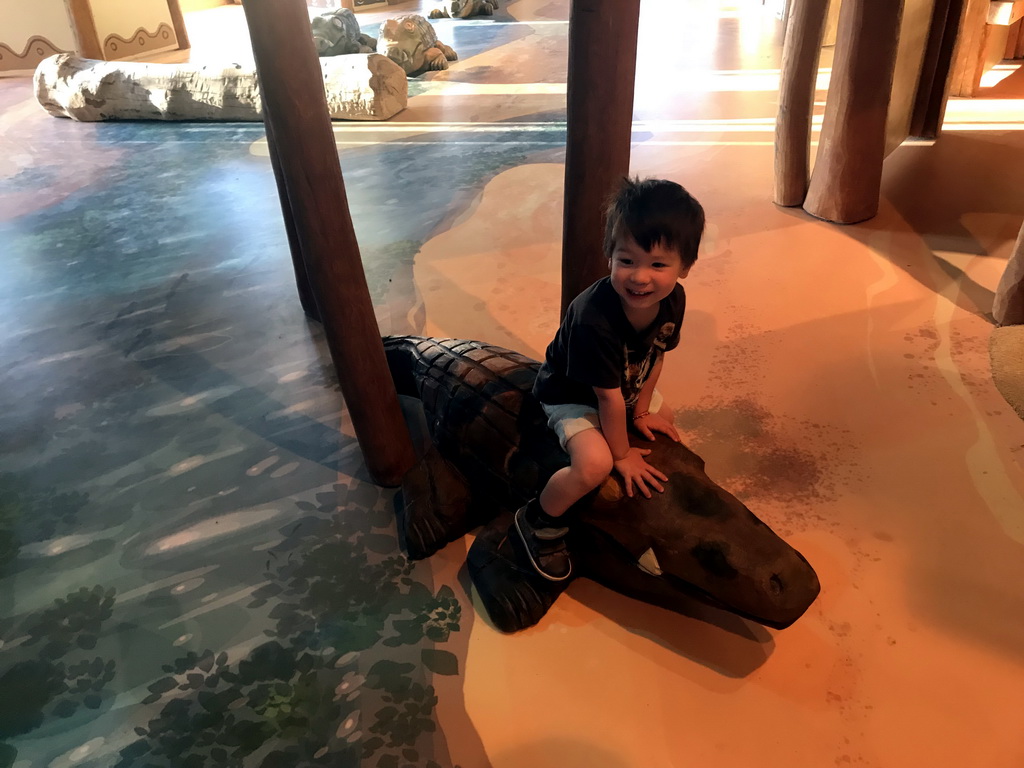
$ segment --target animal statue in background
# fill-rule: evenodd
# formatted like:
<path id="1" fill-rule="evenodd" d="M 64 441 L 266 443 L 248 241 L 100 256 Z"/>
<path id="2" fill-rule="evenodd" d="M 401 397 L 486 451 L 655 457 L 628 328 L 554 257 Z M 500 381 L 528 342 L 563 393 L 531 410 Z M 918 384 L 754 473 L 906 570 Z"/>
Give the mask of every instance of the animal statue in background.
<path id="1" fill-rule="evenodd" d="M 448 70 L 448 62 L 457 60 L 457 54 L 453 49 L 439 41 L 432 25 L 421 15 L 411 14 L 386 20 L 381 26 L 377 44 L 377 52 L 385 55 L 404 69 L 407 75 L 413 75 L 427 69 L 434 70 Z"/>
<path id="2" fill-rule="evenodd" d="M 446 18 L 466 18 L 477 15 L 482 16 L 491 16 L 498 7 L 498 0 L 442 0 L 429 14 L 429 19 Z"/>
<path id="3" fill-rule="evenodd" d="M 518 353 L 476 341 L 401 336 L 383 339 L 387 360 L 398 394 L 420 399 L 433 445 L 404 479 L 398 515 L 400 531 L 411 559 L 425 558 L 481 524 L 467 557 L 469 572 L 492 622 L 502 631 L 515 631 L 537 624 L 568 584 L 548 581 L 535 573 L 516 534 L 509 535 L 513 511 L 534 495 L 552 473 L 569 463 L 531 390 L 540 363 Z M 817 576 L 807 560 L 705 473 L 704 460 L 681 444 L 661 439 L 651 444 L 650 461 L 670 477 L 665 492 L 649 499 L 625 496 L 618 478 L 613 476 L 569 511 L 577 517 L 567 541 L 574 562 L 573 578 L 587 577 L 625 595 L 690 615 L 697 600 L 775 628 L 786 628 L 809 608 L 820 590 Z"/>
<path id="4" fill-rule="evenodd" d="M 311 18 L 312 35 L 320 57 L 360 53 L 372 53 L 376 51 L 377 40 L 361 32 L 358 22 L 353 11 L 346 8 L 341 8 Z"/>

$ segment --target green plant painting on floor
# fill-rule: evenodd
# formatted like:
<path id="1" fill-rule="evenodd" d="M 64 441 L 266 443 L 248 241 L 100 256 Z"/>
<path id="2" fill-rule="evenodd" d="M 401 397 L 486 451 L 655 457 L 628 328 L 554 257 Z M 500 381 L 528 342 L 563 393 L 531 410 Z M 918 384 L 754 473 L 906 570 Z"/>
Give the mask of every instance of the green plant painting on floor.
<path id="1" fill-rule="evenodd" d="M 0 671 L 0 766 L 12 766 L 18 751 L 9 743 L 14 737 L 34 731 L 47 720 L 70 718 L 81 708 L 97 711 L 111 695 L 107 686 L 116 676 L 116 663 L 113 659 L 91 655 L 105 622 L 111 618 L 115 592 L 97 586 L 92 589 L 82 588 L 55 602 L 53 606 L 30 616 L 13 632 L 4 631 L 6 657 L 16 653 L 21 658 Z M 8 635 L 16 635 L 20 642 L 14 650 L 7 650 Z"/>
<path id="2" fill-rule="evenodd" d="M 281 540 L 266 552 L 265 582 L 250 594 L 246 610 L 266 617 L 262 634 L 240 648 L 190 650 L 162 665 L 162 675 L 148 684 L 133 723 L 136 738 L 110 757 L 117 767 L 288 766 L 310 765 L 438 768 L 435 745 L 437 696 L 430 678 L 459 673 L 458 657 L 441 647 L 460 628 L 461 606 L 450 586 L 433 590 L 414 577 L 414 567 L 398 550 L 389 498 L 373 486 L 362 486 L 352 495 L 341 485 L 316 495 L 316 502 L 296 501 L 301 516 L 278 531 Z M 99 707 L 111 697 L 108 684 L 119 674 L 115 659 L 88 655 L 114 614 L 115 592 L 98 587 L 80 590 L 4 629 L 3 638 L 24 637 L 16 651 L 22 657 L 0 676 L 0 766 L 13 766 L 17 756 L 13 739 L 56 720 Z M 3 647 L 3 664 L 15 653 Z"/>

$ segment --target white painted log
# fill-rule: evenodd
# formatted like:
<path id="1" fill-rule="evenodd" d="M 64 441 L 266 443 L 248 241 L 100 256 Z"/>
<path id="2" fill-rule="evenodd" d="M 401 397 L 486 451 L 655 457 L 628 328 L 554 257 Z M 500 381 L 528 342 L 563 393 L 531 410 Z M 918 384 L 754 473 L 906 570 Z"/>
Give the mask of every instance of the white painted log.
<path id="1" fill-rule="evenodd" d="M 146 120 L 256 121 L 262 119 L 259 87 L 253 65 L 231 65 L 168 64 L 84 59 L 70 54 L 59 54 L 43 60 L 36 69 L 34 80 L 37 100 L 51 115 L 85 121 L 125 119 Z M 408 85 L 405 71 L 385 56 L 374 53 L 327 57 L 320 59 L 330 117 L 334 119 L 359 120 L 385 120 L 407 107 Z"/>

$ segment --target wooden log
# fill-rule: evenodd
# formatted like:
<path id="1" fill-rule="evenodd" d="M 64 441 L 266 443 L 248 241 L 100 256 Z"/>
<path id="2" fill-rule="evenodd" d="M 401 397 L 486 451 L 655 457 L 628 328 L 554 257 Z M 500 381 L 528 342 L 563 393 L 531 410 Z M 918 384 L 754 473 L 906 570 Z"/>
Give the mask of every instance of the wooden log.
<path id="1" fill-rule="evenodd" d="M 830 86 L 815 165 L 812 173 L 804 208 L 811 215 L 838 223 L 853 223 L 869 219 L 877 213 L 886 137 L 886 127 L 903 1 L 899 0 L 844 0 L 840 12 L 838 35 Z"/>
<path id="2" fill-rule="evenodd" d="M 190 42 L 179 0 L 167 0 L 168 7 L 179 50 L 186 50 L 190 48 Z"/>
<path id="3" fill-rule="evenodd" d="M 836 42 L 838 23 L 838 19 L 841 0 L 830 0 L 825 22 L 825 28 L 822 43 L 823 46 L 830 47 L 834 46 Z"/>
<path id="4" fill-rule="evenodd" d="M 607 259 L 603 252 L 603 214 L 606 201 L 619 179 L 628 174 L 640 0 L 573 0 L 570 14 L 567 95 L 567 134 L 563 226 L 561 311 L 563 316 L 571 300 L 596 280 L 608 274 Z"/>
<path id="5" fill-rule="evenodd" d="M 85 58 L 101 59 L 103 55 L 103 48 L 98 36 L 95 20 L 89 0 L 66 0 L 66 5 L 72 24 L 73 30 L 77 43 L 77 53 Z"/>
<path id="6" fill-rule="evenodd" d="M 784 206 L 800 206 L 805 199 L 808 185 L 811 123 L 820 54 L 829 4 L 829 0 L 793 0 L 790 10 L 785 34 L 778 111 L 775 133 L 774 203 Z"/>
<path id="7" fill-rule="evenodd" d="M 280 158 L 279 150 L 272 126 L 272 117 L 264 105 L 264 123 L 267 136 L 269 154 L 279 196 L 289 249 L 291 255 L 300 305 L 308 318 L 318 321 L 322 319 L 308 275 L 306 266 L 307 260 L 303 255 L 289 195 L 287 189 L 287 182 Z"/>
<path id="8" fill-rule="evenodd" d="M 958 31 L 965 8 L 964 0 L 936 0 L 932 15 L 931 24 L 908 135 L 915 137 L 933 139 L 939 135 L 951 86 L 953 58 Z"/>
<path id="9" fill-rule="evenodd" d="M 966 0 L 966 6 L 959 30 L 949 95 L 961 97 L 973 97 L 978 90 L 985 66 L 986 51 L 989 35 L 987 22 L 990 0 Z"/>
<path id="10" fill-rule="evenodd" d="M 379 484 L 396 485 L 415 462 L 414 451 L 388 368 L 361 261 L 321 79 L 321 71 L 311 33 L 309 18 L 304 0 L 242 0 L 264 100 L 272 120 L 272 133 L 308 274 L 342 392 L 369 471 Z"/>
<path id="11" fill-rule="evenodd" d="M 82 121 L 118 119 L 257 121 L 261 119 L 260 91 L 255 68 L 236 64 L 221 66 L 181 63 L 169 64 L 123 61 L 109 62 L 82 58 L 69 54 L 59 54 L 43 60 L 35 70 L 36 99 L 50 114 Z M 332 119 L 385 120 L 405 108 L 408 98 L 408 81 L 402 68 L 381 54 L 354 54 L 321 59 L 319 76 Z"/>
<path id="12" fill-rule="evenodd" d="M 993 316 L 998 325 L 1024 325 L 1024 223 L 1021 230 L 1002 276 L 998 284 L 993 305 Z"/>
<path id="13" fill-rule="evenodd" d="M 1019 59 L 1024 58 L 1024 19 L 1017 19 L 1008 30 L 1006 47 L 1004 53 L 1004 58 L 1011 59 Z"/>

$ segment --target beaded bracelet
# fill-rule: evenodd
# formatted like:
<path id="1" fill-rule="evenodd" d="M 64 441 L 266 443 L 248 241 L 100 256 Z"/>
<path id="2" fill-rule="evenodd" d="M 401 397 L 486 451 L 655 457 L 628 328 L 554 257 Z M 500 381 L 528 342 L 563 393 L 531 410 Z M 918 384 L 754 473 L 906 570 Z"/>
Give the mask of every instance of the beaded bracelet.
<path id="1" fill-rule="evenodd" d="M 636 421 L 650 415 L 650 411 L 643 411 L 642 413 L 636 414 L 632 417 L 633 421 Z"/>

